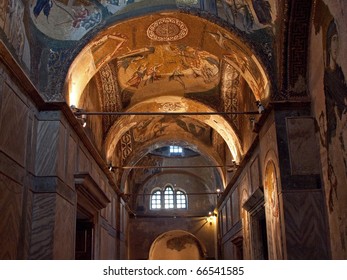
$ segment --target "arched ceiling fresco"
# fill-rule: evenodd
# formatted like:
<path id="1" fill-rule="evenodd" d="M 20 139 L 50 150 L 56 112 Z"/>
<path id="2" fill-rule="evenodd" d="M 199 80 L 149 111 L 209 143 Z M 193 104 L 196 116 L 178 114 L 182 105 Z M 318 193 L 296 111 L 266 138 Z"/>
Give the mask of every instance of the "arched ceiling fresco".
<path id="1" fill-rule="evenodd" d="M 259 100 L 265 104 L 269 101 L 270 91 L 270 81 L 265 65 L 255 53 L 250 44 L 236 32 L 235 33 L 208 20 L 192 14 L 170 11 L 166 11 L 132 18 L 114 24 L 97 34 L 78 55 L 70 68 L 66 82 L 67 96 L 70 105 L 83 106 L 80 101 L 83 94 L 92 94 L 83 91 L 88 83 L 94 80 L 98 87 L 99 100 L 103 111 L 146 112 L 166 113 L 238 111 L 243 107 L 236 104 L 241 100 L 252 104 L 249 111 L 256 110 L 255 101 Z M 220 145 L 225 145 L 236 163 L 240 162 L 244 153 L 238 129 L 238 117 L 234 115 L 228 119 L 219 115 L 198 116 L 182 115 L 173 117 L 167 116 L 142 116 L 126 115 L 114 117 L 103 126 L 104 148 L 107 161 L 113 164 L 120 161 L 120 157 L 115 159 L 114 154 L 121 154 L 123 164 L 133 160 L 132 165 L 142 162 L 146 155 L 141 150 L 147 145 L 147 151 L 153 151 L 158 145 L 158 139 L 181 143 L 185 141 L 193 146 L 192 139 L 197 139 L 210 147 L 206 157 L 216 156 L 216 137 L 212 138 L 213 133 L 218 135 Z M 236 14 L 232 13 L 235 17 L 231 25 L 248 34 L 259 31 L 263 28 L 272 28 L 269 20 L 267 24 L 239 22 Z M 125 185 L 130 171 L 120 173 L 122 185 Z M 221 174 L 219 181 L 224 181 L 222 168 L 218 168 L 217 174 Z M 243 92 L 251 92 L 250 98 L 242 98 Z M 271 59 L 273 54 L 268 51 L 266 58 Z M 224 7 L 233 3 L 218 3 Z M 230 15 L 225 14 L 226 20 L 230 21 Z M 134 154 L 138 155 L 134 161 Z"/>
<path id="2" fill-rule="evenodd" d="M 220 68 L 223 63 L 229 64 L 236 69 L 247 82 L 255 96 L 256 100 L 269 100 L 269 79 L 265 73 L 265 67 L 247 43 L 242 41 L 240 37 L 219 26 L 197 16 L 174 12 L 167 12 L 131 19 L 117 24 L 98 34 L 96 38 L 83 49 L 70 68 L 67 81 L 70 104 L 77 104 L 80 94 L 92 77 L 107 63 L 116 63 L 118 83 L 121 89 L 134 93 L 139 90 L 152 93 L 151 87 L 156 86 L 156 93 L 160 89 L 159 85 L 169 82 L 173 92 L 183 93 L 198 92 L 207 92 L 216 88 L 219 84 L 221 77 Z M 150 30 L 155 27 L 155 32 Z M 80 75 L 81 71 L 85 75 Z"/>
<path id="3" fill-rule="evenodd" d="M 59 40 L 78 40 L 91 30 L 104 22 L 123 15 L 128 16 L 133 13 L 142 13 L 146 10 L 152 12 L 156 10 L 178 8 L 194 8 L 204 10 L 221 18 L 236 28 L 247 33 L 251 33 L 269 27 L 273 27 L 276 18 L 279 2 L 271 0 L 270 1 L 258 0 L 219 0 L 215 1 L 195 0 L 158 0 L 154 1 L 134 0 L 31 0 L 30 3 L 30 16 L 34 23 L 37 29 L 51 38 Z"/>
<path id="4" fill-rule="evenodd" d="M 202 152 L 202 156 L 214 163 L 225 162 L 225 155 L 230 154 L 229 161 L 240 162 L 248 147 L 249 117 L 235 114 L 218 116 L 218 112 L 228 112 L 257 111 L 256 100 L 266 105 L 277 85 L 273 82 L 277 71 L 276 58 L 277 52 L 275 42 L 280 34 L 281 23 L 278 15 L 284 5 L 284 1 L 244 0 L 157 0 L 153 1 L 131 0 L 51 0 L 11 1 L 1 1 L 18 16 L 24 14 L 23 21 L 17 32 L 22 41 L 13 39 L 15 32 L 5 23 L 9 21 L 0 15 L 0 23 L 20 62 L 28 72 L 34 84 L 47 102 L 65 102 L 87 111 L 116 112 L 156 112 L 164 115 L 132 115 L 89 116 L 91 132 L 98 141 L 99 149 L 107 162 L 115 165 L 140 162 L 147 154 L 166 143 L 180 143 L 188 148 Z M 205 112 L 209 115 L 184 115 L 185 112 Z M 165 115 L 170 112 L 182 114 L 173 116 Z M 217 173 L 223 174 L 223 169 L 219 168 Z"/>

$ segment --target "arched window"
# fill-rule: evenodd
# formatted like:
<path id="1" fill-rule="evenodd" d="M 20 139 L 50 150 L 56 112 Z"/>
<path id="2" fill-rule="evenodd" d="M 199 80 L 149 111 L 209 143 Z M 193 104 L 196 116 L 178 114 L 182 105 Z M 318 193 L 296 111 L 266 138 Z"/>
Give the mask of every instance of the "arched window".
<path id="1" fill-rule="evenodd" d="M 186 209 L 187 207 L 186 195 L 183 191 L 177 190 L 176 193 L 176 208 L 181 209 Z"/>
<path id="2" fill-rule="evenodd" d="M 163 191 L 158 189 L 154 191 L 151 195 L 150 203 L 150 207 L 152 210 L 161 209 L 187 209 L 187 196 L 185 192 L 181 190 L 174 190 L 172 186 L 170 185 L 169 185 L 165 187 Z"/>
<path id="3" fill-rule="evenodd" d="M 161 209 L 161 192 L 160 190 L 156 190 L 156 191 L 152 193 L 151 198 L 151 209 Z"/>
<path id="4" fill-rule="evenodd" d="M 166 209 L 170 209 L 174 208 L 174 192 L 172 187 L 169 186 L 165 188 L 164 193 L 164 208 Z"/>

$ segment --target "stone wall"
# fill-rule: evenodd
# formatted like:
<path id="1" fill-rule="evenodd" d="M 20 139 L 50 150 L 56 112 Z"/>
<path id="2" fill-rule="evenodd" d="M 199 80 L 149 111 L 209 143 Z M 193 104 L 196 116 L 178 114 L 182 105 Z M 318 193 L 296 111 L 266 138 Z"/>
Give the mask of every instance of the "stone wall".
<path id="1" fill-rule="evenodd" d="M 17 259 L 28 258 L 30 253 L 29 251 L 32 243 L 31 232 L 36 229 L 32 227 L 33 208 L 34 199 L 32 190 L 33 186 L 33 175 L 35 171 L 36 143 L 36 139 L 37 121 L 34 115 L 38 113 L 34 106 L 28 99 L 23 92 L 13 81 L 9 73 L 5 71 L 4 65 L 1 62 L 0 67 L 0 176 L 0 204 L 1 220 L 0 224 L 1 242 L 0 246 L 2 249 L 0 255 L 0 259 Z M 53 220 L 46 223 L 52 224 Z"/>
<path id="2" fill-rule="evenodd" d="M 25 82 L 26 76 L 20 72 L 14 72 L 1 62 L 0 68 L 0 210 L 2 218 L 0 224 L 1 248 L 0 259 L 75 259 L 75 237 L 77 212 L 80 207 L 88 210 L 94 224 L 93 259 L 109 259 L 126 258 L 126 228 L 123 224 L 126 220 L 127 212 L 116 210 L 122 208 L 119 198 L 107 175 L 107 168 L 102 168 L 85 144 L 88 139 L 83 141 L 76 131 L 79 126 L 79 122 L 70 122 L 61 110 L 38 110 L 39 97 L 33 101 L 31 97 L 35 94 L 35 90 L 30 84 Z M 11 59 L 8 53 L 5 59 Z M 90 195 L 89 201 L 84 199 Z"/>
<path id="3" fill-rule="evenodd" d="M 302 108 L 286 109 L 281 105 L 274 105 L 275 109 L 271 112 L 259 133 L 259 139 L 254 144 L 254 148 L 248 152 L 238 174 L 228 187 L 219 207 L 219 227 L 218 236 L 221 245 L 220 258 L 231 259 L 326 259 L 330 257 L 324 200 L 324 193 L 322 189 L 320 178 L 320 166 L 317 160 L 318 156 L 317 140 L 315 136 L 313 118 L 307 116 L 309 110 Z"/>

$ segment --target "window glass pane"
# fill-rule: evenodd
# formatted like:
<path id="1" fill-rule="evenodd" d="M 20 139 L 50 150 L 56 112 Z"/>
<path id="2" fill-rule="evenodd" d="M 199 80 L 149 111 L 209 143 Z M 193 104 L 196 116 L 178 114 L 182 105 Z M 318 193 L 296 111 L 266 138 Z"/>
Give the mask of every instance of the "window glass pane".
<path id="1" fill-rule="evenodd" d="M 165 187 L 164 196 L 164 205 L 165 209 L 169 209 L 174 208 L 174 193 L 172 188 L 171 187 L 167 187 L 166 189 Z"/>
<path id="2" fill-rule="evenodd" d="M 187 196 L 184 192 L 179 190 L 175 191 L 171 186 L 167 186 L 164 191 L 163 193 L 159 190 L 156 191 L 152 193 L 150 203 L 150 208 L 153 209 L 162 209 L 162 207 L 165 209 L 186 209 L 188 208 L 187 201 Z"/>
<path id="3" fill-rule="evenodd" d="M 151 209 L 160 209 L 161 207 L 161 193 L 158 189 L 158 191 L 156 191 L 152 194 L 151 199 Z"/>
<path id="4" fill-rule="evenodd" d="M 181 155 L 183 151 L 182 147 L 176 146 L 170 146 L 170 154 Z"/>
<path id="5" fill-rule="evenodd" d="M 186 197 L 185 193 L 181 191 L 177 191 L 176 194 L 176 207 L 179 209 L 185 209 L 187 208 L 187 204 Z"/>

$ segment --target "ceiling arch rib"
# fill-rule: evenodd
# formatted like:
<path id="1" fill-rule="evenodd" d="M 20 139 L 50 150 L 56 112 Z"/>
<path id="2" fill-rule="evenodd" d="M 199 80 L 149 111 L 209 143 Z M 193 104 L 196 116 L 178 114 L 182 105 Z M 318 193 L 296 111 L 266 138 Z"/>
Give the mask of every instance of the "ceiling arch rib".
<path id="1" fill-rule="evenodd" d="M 205 105 L 187 98 L 175 96 L 163 96 L 156 98 L 147 100 L 137 104 L 128 109 L 129 112 L 160 112 L 165 113 L 169 107 L 170 112 L 179 112 L 183 114 L 186 112 L 209 112 L 214 113 L 215 111 Z M 241 142 L 239 138 L 228 121 L 226 121 L 221 115 L 191 115 L 190 118 L 203 123 L 215 130 L 225 141 L 235 162 L 239 163 L 243 154 Z M 120 140 L 123 134 L 129 129 L 139 123 L 139 116 L 133 116 L 122 116 L 113 124 L 108 133 L 105 140 L 105 144 L 106 158 L 109 160 L 114 152 L 117 144 Z"/>

